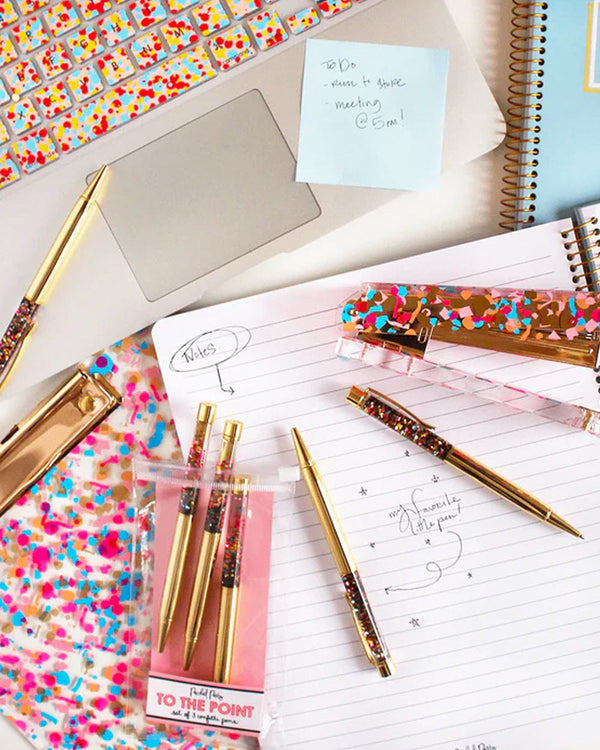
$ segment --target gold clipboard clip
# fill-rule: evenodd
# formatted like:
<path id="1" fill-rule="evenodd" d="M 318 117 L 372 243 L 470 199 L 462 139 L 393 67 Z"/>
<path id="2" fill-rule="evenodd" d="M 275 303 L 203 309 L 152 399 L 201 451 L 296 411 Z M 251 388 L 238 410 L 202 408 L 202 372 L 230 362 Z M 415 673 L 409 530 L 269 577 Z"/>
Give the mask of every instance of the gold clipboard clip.
<path id="1" fill-rule="evenodd" d="M 77 444 L 97 426 L 122 402 L 122 397 L 101 374 L 89 372 L 81 366 L 69 379 L 39 405 L 23 420 L 12 428 L 0 443 L 0 515 L 4 512 Z"/>

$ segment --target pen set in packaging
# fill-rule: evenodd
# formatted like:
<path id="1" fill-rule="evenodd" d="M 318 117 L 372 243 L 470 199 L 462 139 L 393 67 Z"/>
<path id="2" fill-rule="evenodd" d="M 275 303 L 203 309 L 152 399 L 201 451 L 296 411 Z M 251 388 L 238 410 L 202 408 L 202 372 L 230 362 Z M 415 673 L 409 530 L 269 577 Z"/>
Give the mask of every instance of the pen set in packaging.
<path id="1" fill-rule="evenodd" d="M 592 409 L 560 401 L 465 371 L 457 367 L 436 361 L 436 343 L 461 345 L 526 357 L 597 369 L 600 361 L 600 294 L 582 291 L 527 290 L 448 286 L 385 284 L 365 284 L 341 305 L 341 331 L 337 351 L 340 356 L 374 364 L 461 392 L 468 393 L 577 428 L 600 437 L 600 413 Z"/>
<path id="2" fill-rule="evenodd" d="M 136 461 L 136 495 L 152 508 L 154 566 L 151 598 L 152 624 L 151 664 L 147 687 L 146 715 L 149 721 L 201 727 L 258 736 L 265 724 L 269 724 L 270 701 L 265 700 L 265 666 L 273 500 L 292 495 L 292 485 L 263 469 L 236 465 L 236 452 L 243 430 L 242 423 L 231 419 L 225 422 L 216 466 L 208 467 L 205 462 L 216 408 L 213 404 L 200 404 L 187 466 L 176 466 L 154 462 Z"/>

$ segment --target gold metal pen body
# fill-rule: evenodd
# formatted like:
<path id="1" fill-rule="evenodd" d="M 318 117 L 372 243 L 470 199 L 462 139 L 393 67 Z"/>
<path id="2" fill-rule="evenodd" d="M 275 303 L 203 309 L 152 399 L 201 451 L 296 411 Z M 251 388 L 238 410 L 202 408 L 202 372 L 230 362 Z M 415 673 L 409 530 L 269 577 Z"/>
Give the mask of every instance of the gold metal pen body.
<path id="1" fill-rule="evenodd" d="M 250 476 L 238 475 L 233 478 L 231 494 L 229 502 L 229 511 L 221 581 L 221 593 L 213 675 L 213 682 L 230 683 L 237 622 L 240 585 L 250 484 Z"/>
<path id="2" fill-rule="evenodd" d="M 64 258 L 65 253 L 80 228 L 81 223 L 90 205 L 96 198 L 108 171 L 106 164 L 100 168 L 76 202 L 60 229 L 35 276 L 25 294 L 27 299 L 37 304 L 43 304 L 44 296 L 53 275 L 58 269 Z"/>
<path id="3" fill-rule="evenodd" d="M 196 511 L 199 490 L 194 487 L 183 487 L 181 493 L 175 528 L 160 605 L 158 645 L 159 652 L 163 651 L 173 622 L 180 594 L 190 538 Z M 192 469 L 202 470 L 205 462 L 210 435 L 216 412 L 216 405 L 202 401 L 198 408 L 194 436 L 188 457 L 187 466 Z"/>
<path id="4" fill-rule="evenodd" d="M 548 523 L 577 537 L 581 537 L 580 532 L 554 512 L 540 500 L 469 456 L 435 433 L 432 427 L 421 420 L 404 407 L 383 394 L 369 388 L 365 389 L 353 386 L 346 397 L 349 402 L 437 458 L 451 465 L 508 501 L 539 519 Z"/>
<path id="5" fill-rule="evenodd" d="M 394 673 L 395 667 L 386 644 L 378 628 L 352 554 L 344 535 L 338 518 L 323 480 L 297 428 L 292 428 L 292 437 L 302 475 L 318 517 L 326 539 L 344 586 L 345 594 L 361 644 L 369 661 L 377 668 L 381 676 L 386 677 Z"/>
<path id="6" fill-rule="evenodd" d="M 104 165 L 97 173 L 86 189 L 78 199 L 55 239 L 42 264 L 20 302 L 0 340 L 0 388 L 6 384 L 9 376 L 22 352 L 25 343 L 35 324 L 35 318 L 51 280 L 63 261 L 72 239 L 80 227 L 90 204 L 96 197 L 108 169 Z"/>
<path id="7" fill-rule="evenodd" d="M 214 482 L 220 486 L 213 488 L 210 495 L 196 569 L 192 593 L 186 621 L 184 655 L 184 670 L 189 669 L 197 643 L 203 619 L 211 576 L 220 540 L 229 491 L 229 487 L 237 445 L 241 436 L 243 426 L 241 422 L 229 419 L 225 424 L 217 466 L 215 472 Z"/>
<path id="8" fill-rule="evenodd" d="M 510 502 L 529 513 L 539 520 L 544 521 L 574 536 L 581 538 L 581 533 L 564 519 L 554 512 L 540 500 L 480 463 L 457 448 L 452 446 L 444 460 L 462 472 Z"/>

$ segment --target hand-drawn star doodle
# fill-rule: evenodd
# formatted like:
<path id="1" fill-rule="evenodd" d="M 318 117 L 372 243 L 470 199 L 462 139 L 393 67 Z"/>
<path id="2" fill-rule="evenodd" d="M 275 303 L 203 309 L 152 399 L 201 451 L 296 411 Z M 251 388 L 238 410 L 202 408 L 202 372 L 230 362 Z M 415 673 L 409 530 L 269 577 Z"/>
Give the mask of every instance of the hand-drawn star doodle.
<path id="1" fill-rule="evenodd" d="M 421 626 L 419 620 L 419 618 L 414 618 L 414 617 L 409 620 L 409 625 L 410 623 L 413 628 L 420 628 Z"/>
<path id="2" fill-rule="evenodd" d="M 367 489 L 361 486 L 361 488 L 359 494 L 362 496 L 366 496 L 368 491 L 367 490 Z"/>

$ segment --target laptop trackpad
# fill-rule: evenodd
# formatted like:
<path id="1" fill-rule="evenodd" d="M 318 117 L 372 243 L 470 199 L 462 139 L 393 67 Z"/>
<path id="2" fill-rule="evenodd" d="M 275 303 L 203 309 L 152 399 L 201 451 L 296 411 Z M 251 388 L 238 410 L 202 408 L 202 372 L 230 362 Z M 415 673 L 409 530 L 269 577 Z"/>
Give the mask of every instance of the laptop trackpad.
<path id="1" fill-rule="evenodd" d="M 108 185 L 101 200 L 100 207 L 145 297 L 154 301 L 319 216 L 320 209 L 308 185 L 295 182 L 296 162 L 260 92 L 254 89 L 111 164 Z"/>

